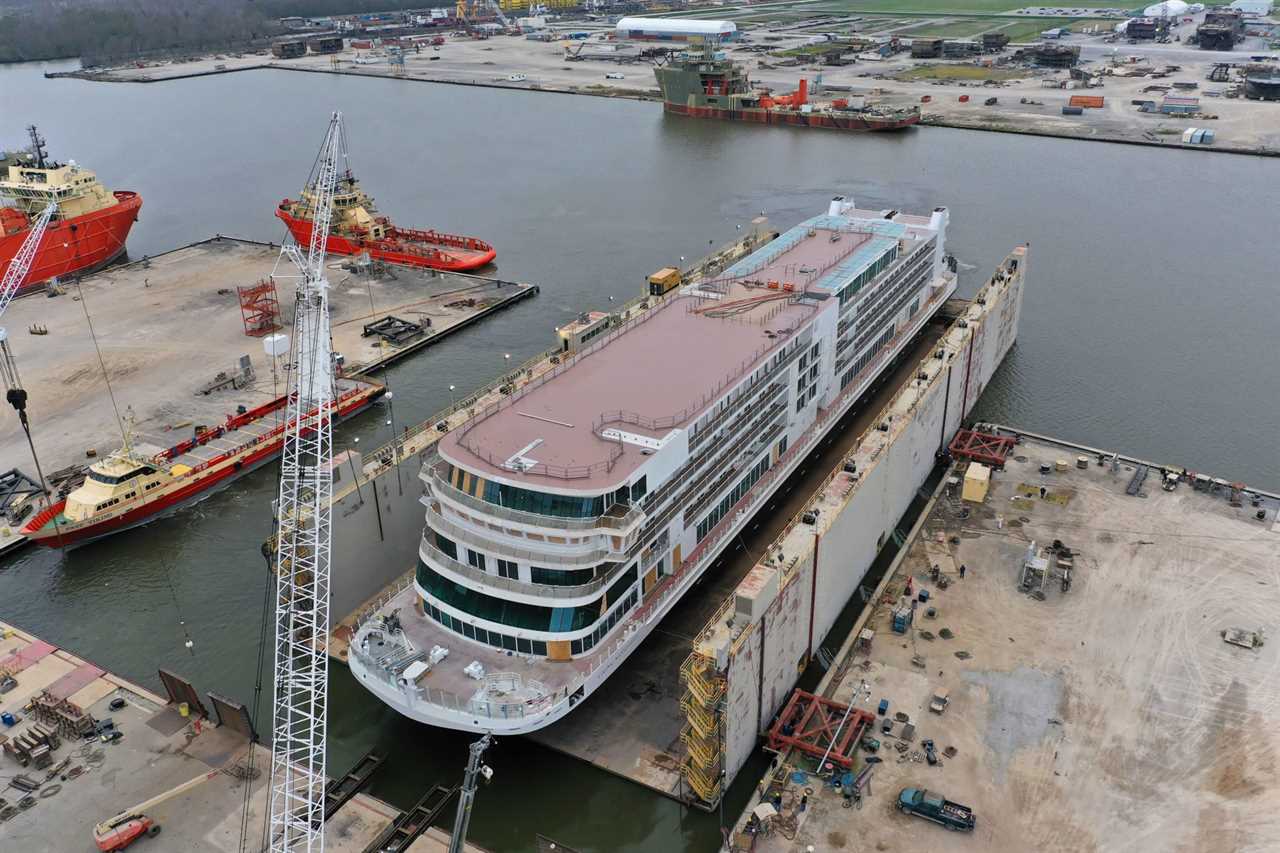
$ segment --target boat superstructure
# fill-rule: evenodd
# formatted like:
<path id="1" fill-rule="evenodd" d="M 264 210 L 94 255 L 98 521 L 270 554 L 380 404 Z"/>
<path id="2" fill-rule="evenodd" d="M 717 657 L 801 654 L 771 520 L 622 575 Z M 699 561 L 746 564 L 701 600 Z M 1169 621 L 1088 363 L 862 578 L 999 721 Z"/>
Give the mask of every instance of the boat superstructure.
<path id="1" fill-rule="evenodd" d="M 592 340 L 557 357 L 557 365 L 445 435 L 423 468 L 425 520 L 415 581 L 358 626 L 348 660 L 359 681 L 390 705 L 421 722 L 462 730 L 520 733 L 537 730 L 565 716 L 607 679 L 699 577 L 742 526 L 914 337 L 956 288 L 953 264 L 944 252 L 948 212 L 942 207 L 925 216 L 860 209 L 838 196 L 825 213 L 800 223 L 712 279 L 674 290 L 662 304 L 625 323 L 604 323 Z"/>
<path id="2" fill-rule="evenodd" d="M 192 438 L 166 449 L 135 441 L 131 425 L 121 448 L 88 467 L 83 484 L 33 516 L 22 529 L 22 534 L 38 544 L 56 548 L 77 546 L 150 522 L 160 515 L 197 502 L 223 486 L 278 457 L 284 441 L 286 397 L 280 397 L 258 407 L 227 416 L 221 423 L 201 428 Z M 387 391 L 382 384 L 343 377 L 337 381 L 337 398 L 333 406 L 334 416 L 341 420 L 365 410 Z"/>
<path id="3" fill-rule="evenodd" d="M 662 93 L 665 111 L 686 116 L 855 131 L 897 130 L 919 123 L 922 114 L 917 106 L 895 106 L 867 104 L 864 98 L 843 97 L 821 101 L 811 97 L 807 79 L 800 79 L 797 91 L 786 94 L 774 94 L 754 87 L 743 64 L 731 60 L 711 41 L 678 54 L 668 63 L 655 67 L 655 75 Z"/>
<path id="4" fill-rule="evenodd" d="M 44 150 L 44 141 L 32 126 L 29 130 L 32 142 L 31 150 L 0 156 L 0 198 L 6 202 L 0 209 L 0 275 L 6 270 L 41 211 L 51 202 L 57 204 L 57 210 L 42 238 L 21 292 L 32 290 L 51 278 L 90 271 L 108 263 L 124 253 L 126 240 L 141 208 L 141 198 L 135 192 L 107 190 L 94 173 L 74 162 L 60 163 L 48 158 Z"/>
<path id="5" fill-rule="evenodd" d="M 476 238 L 443 233 L 438 231 L 402 228 L 395 225 L 375 207 L 373 199 L 362 189 L 353 174 L 348 170 L 339 176 L 337 189 L 333 199 L 328 249 L 331 253 L 349 255 L 368 253 L 372 258 L 398 264 L 452 271 L 466 271 L 480 268 L 494 261 L 496 252 L 491 245 Z M 315 205 L 310 190 L 303 190 L 298 200 L 285 199 L 278 205 L 276 214 L 284 222 L 299 245 L 308 245 Z"/>

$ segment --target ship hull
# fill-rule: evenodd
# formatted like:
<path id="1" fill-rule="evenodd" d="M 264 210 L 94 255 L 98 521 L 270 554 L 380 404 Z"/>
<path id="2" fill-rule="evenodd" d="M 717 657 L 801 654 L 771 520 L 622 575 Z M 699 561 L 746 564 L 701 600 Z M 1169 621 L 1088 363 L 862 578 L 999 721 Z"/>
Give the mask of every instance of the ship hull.
<path id="1" fill-rule="evenodd" d="M 493 262 L 496 252 L 493 247 L 475 238 L 391 227 L 388 238 L 383 240 L 371 240 L 330 234 L 327 244 L 327 252 L 343 255 L 356 255 L 366 251 L 374 259 L 406 266 L 428 268 L 454 272 L 464 272 L 481 268 Z M 285 223 L 296 242 L 304 246 L 309 244 L 312 230 L 312 221 L 294 217 L 281 204 L 275 214 Z"/>
<path id="2" fill-rule="evenodd" d="M 854 112 L 843 115 L 821 112 L 804 113 L 795 111 L 758 108 L 730 109 L 711 107 L 701 107 L 664 102 L 664 108 L 667 113 L 700 118 L 708 118 L 774 125 L 821 128 L 857 132 L 900 130 L 918 124 L 920 117 L 918 113 L 897 119 L 882 117 L 870 117 Z"/>
<path id="3" fill-rule="evenodd" d="M 125 252 L 126 241 L 133 225 L 137 220 L 142 201 L 137 193 L 117 190 L 114 195 L 118 203 L 107 208 L 67 220 L 51 223 L 40 243 L 25 282 L 19 290 L 19 294 L 36 290 L 50 279 L 95 270 L 115 260 Z M 29 232 L 29 228 L 24 227 L 14 233 L 0 236 L 0 274 L 7 270 Z"/>
<path id="4" fill-rule="evenodd" d="M 64 522 L 55 526 L 51 520 L 64 509 L 65 501 L 61 501 L 35 515 L 21 533 L 31 541 L 47 547 L 74 548 L 148 523 L 198 502 L 278 457 L 283 446 L 284 436 L 280 433 L 238 458 L 230 457 L 195 475 L 189 475 L 189 481 L 150 500 L 116 515 L 91 523 Z M 372 392 L 354 397 L 339 408 L 337 418 L 343 420 L 366 410 L 386 390 L 379 387 Z"/>

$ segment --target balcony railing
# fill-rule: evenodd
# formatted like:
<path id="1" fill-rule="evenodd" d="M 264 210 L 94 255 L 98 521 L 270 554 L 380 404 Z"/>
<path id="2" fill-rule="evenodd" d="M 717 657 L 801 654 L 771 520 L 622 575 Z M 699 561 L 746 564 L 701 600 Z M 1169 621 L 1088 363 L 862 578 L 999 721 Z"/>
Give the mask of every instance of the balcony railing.
<path id="1" fill-rule="evenodd" d="M 536 584 L 516 579 L 498 576 L 461 562 L 451 557 L 431 542 L 428 535 L 430 529 L 424 527 L 424 534 L 420 546 L 426 557 L 450 572 L 473 581 L 483 590 L 500 589 L 540 598 L 575 598 L 588 597 L 601 591 L 611 578 L 612 573 L 600 576 L 585 584 L 573 586 L 563 586 Z"/>
<path id="2" fill-rule="evenodd" d="M 550 568 L 567 567 L 593 567 L 607 561 L 611 552 L 601 547 L 585 553 L 563 554 L 533 550 L 511 545 L 489 537 L 470 528 L 464 527 L 445 518 L 440 513 L 435 502 L 426 497 L 423 501 L 427 506 L 426 521 L 431 528 L 447 535 L 463 544 L 471 544 L 492 552 L 497 556 Z"/>
<path id="3" fill-rule="evenodd" d="M 426 656 L 426 651 L 409 652 L 393 659 L 369 654 L 360 647 L 367 634 L 351 644 L 349 656 L 362 666 L 370 676 L 401 694 L 410 707 L 441 708 L 467 715 L 499 720 L 516 719 L 544 714 L 565 697 L 555 694 L 546 694 L 516 702 L 459 697 L 450 691 L 408 683 L 400 676 L 409 664 Z M 496 673 L 485 677 L 485 682 L 475 695 L 480 696 L 501 691 L 513 680 L 522 678 L 515 673 Z M 541 686 L 534 682 L 529 682 L 529 686 Z"/>
<path id="4" fill-rule="evenodd" d="M 440 475 L 430 462 L 423 468 L 423 478 L 435 493 L 482 514 L 514 522 L 547 528 L 578 531 L 583 530 L 604 529 L 619 531 L 629 528 L 643 516 L 636 507 L 629 507 L 616 515 L 608 514 L 587 518 L 576 518 L 547 515 L 504 507 L 479 499 L 456 488 Z"/>

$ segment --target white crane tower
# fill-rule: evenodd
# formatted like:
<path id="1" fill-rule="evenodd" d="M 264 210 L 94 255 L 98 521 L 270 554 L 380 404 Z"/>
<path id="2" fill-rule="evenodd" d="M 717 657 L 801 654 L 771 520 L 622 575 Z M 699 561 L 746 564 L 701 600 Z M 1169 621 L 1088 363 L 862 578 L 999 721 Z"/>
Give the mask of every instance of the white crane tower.
<path id="1" fill-rule="evenodd" d="M 8 306 L 26 280 L 38 248 L 50 221 L 57 208 L 56 203 L 50 202 L 30 226 L 29 232 L 0 281 L 0 318 Z M 7 330 L 0 326 L 0 375 L 5 383 L 7 400 L 18 410 L 21 420 L 26 424 L 25 407 L 26 392 L 22 388 L 16 365 L 8 344 Z"/>
<path id="2" fill-rule="evenodd" d="M 323 830 L 327 704 L 332 470 L 331 466 L 334 375 L 325 271 L 327 241 L 341 153 L 341 115 L 334 112 L 305 191 L 312 203 L 312 230 L 305 258 L 297 244 L 287 241 L 281 252 L 298 267 L 286 428 L 278 504 L 274 687 L 269 823 L 270 853 L 323 853 Z"/>
<path id="3" fill-rule="evenodd" d="M 31 224 L 29 232 L 0 281 L 0 318 L 26 280 L 38 249 L 50 222 L 57 209 L 56 202 L 50 202 Z M 27 392 L 22 386 L 15 361 L 9 346 L 7 330 L 0 326 L 0 375 L 5 385 L 7 400 L 18 414 L 21 425 L 26 435 L 36 468 L 40 487 L 43 491 L 46 487 L 32 438 L 26 410 Z"/>

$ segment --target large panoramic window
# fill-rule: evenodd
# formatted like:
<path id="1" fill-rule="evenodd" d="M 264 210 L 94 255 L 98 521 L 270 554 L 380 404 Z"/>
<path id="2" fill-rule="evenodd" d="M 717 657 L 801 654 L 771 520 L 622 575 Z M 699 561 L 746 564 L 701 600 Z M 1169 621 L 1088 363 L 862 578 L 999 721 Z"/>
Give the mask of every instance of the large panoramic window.
<path id="1" fill-rule="evenodd" d="M 456 583 L 444 577 L 419 560 L 417 572 L 418 583 L 430 598 L 486 621 L 518 628 L 540 631 L 570 632 L 588 627 L 598 619 L 601 611 L 600 601 L 569 608 L 552 608 L 508 600 L 486 594 L 465 585 Z"/>
<path id="2" fill-rule="evenodd" d="M 536 584 L 563 586 L 575 586 L 587 583 L 592 580 L 595 571 L 591 568 L 574 570 L 551 569 L 534 566 L 530 566 L 531 581 Z"/>
<path id="3" fill-rule="evenodd" d="M 579 518 L 590 518 L 602 515 L 606 509 L 604 496 L 592 496 L 584 497 L 550 494 L 486 480 L 481 494 L 475 495 L 489 503 L 512 509 L 556 517 Z M 450 465 L 447 478 L 457 488 L 462 488 L 463 471 Z"/>

